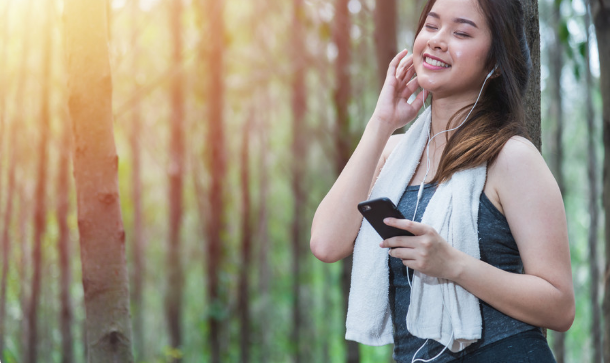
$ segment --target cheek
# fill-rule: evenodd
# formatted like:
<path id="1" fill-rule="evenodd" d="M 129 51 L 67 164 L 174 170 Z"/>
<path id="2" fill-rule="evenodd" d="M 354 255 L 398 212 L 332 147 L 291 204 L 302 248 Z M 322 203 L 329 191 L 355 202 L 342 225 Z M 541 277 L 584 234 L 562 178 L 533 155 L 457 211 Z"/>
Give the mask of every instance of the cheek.
<path id="1" fill-rule="evenodd" d="M 425 39 L 425 37 L 421 35 L 421 31 L 420 34 L 415 40 L 413 48 L 413 63 L 415 68 L 417 69 L 421 66 L 422 60 L 422 55 L 425 49 L 425 47 L 427 43 L 427 39 Z"/>

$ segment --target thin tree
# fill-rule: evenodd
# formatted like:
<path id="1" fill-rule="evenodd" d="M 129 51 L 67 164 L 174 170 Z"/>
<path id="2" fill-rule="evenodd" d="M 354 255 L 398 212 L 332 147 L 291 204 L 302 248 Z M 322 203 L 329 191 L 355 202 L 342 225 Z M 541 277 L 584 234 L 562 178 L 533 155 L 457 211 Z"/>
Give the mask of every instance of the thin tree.
<path id="1" fill-rule="evenodd" d="M 534 144 L 540 151 L 541 143 L 541 123 L 540 68 L 540 36 L 539 23 L 538 0 L 521 0 L 524 10 L 525 32 L 527 39 L 533 68 L 529 78 L 527 89 L 524 98 L 524 108 L 528 132 L 531 137 Z"/>
<path id="2" fill-rule="evenodd" d="M 562 22 L 561 17 L 560 6 L 561 2 L 555 1 L 551 4 L 549 11 L 549 24 L 553 30 L 553 39 L 548 48 L 549 64 L 550 75 L 549 80 L 550 97 L 549 106 L 549 116 L 553 123 L 553 137 L 550 146 L 552 158 L 551 170 L 552 170 L 562 195 L 566 194 L 563 175 L 563 149 L 562 145 L 563 129 L 563 110 L 561 86 L 562 69 L 564 64 L 563 49 L 563 41 L 561 38 L 561 26 Z M 553 342 L 552 346 L 554 355 L 558 363 L 565 363 L 565 333 L 561 332 L 553 331 Z"/>
<path id="3" fill-rule="evenodd" d="M 293 212 L 291 226 L 292 305 L 292 326 L 291 337 L 293 361 L 297 363 L 303 361 L 302 338 L 302 330 L 303 324 L 302 320 L 304 305 L 301 304 L 303 297 L 300 292 L 302 279 L 303 243 L 303 217 L 305 204 L 304 173 L 305 142 L 304 133 L 305 129 L 304 120 L 306 109 L 306 92 L 304 80 L 306 60 L 303 55 L 304 43 L 304 34 L 303 23 L 305 14 L 302 0 L 294 0 L 292 8 L 292 24 L 290 38 L 292 62 L 291 97 L 292 125 L 292 141 L 291 186 L 293 197 Z"/>
<path id="4" fill-rule="evenodd" d="M 586 36 L 587 38 L 584 56 L 585 64 L 585 92 L 587 127 L 588 175 L 589 183 L 589 207 L 590 225 L 588 231 L 589 259 L 590 289 L 591 319 L 591 333 L 593 353 L 593 363 L 597 363 L 602 362 L 602 342 L 601 319 L 601 310 L 599 302 L 599 275 L 598 252 L 599 212 L 598 203 L 599 193 L 597 168 L 598 170 L 598 163 L 595 145 L 597 145 L 597 134 L 595 128 L 595 115 L 592 100 L 592 95 L 593 83 L 590 64 L 590 29 L 591 23 L 588 3 L 587 8 L 584 15 Z"/>
<path id="5" fill-rule="evenodd" d="M 169 277 L 166 298 L 166 315 L 170 338 L 170 346 L 175 349 L 180 349 L 182 344 L 182 319 L 181 315 L 183 292 L 183 272 L 180 254 L 181 248 L 180 232 L 182 223 L 184 163 L 184 108 L 183 73 L 181 69 L 182 57 L 182 29 L 181 25 L 182 13 L 182 0 L 172 0 L 170 4 L 170 20 L 172 43 L 172 60 L 175 71 L 172 78 L 171 85 L 170 153 L 168 170 L 169 182 L 168 196 L 169 200 L 169 227 L 167 264 Z M 173 362 L 180 362 L 180 358 L 175 358 Z"/>
<path id="6" fill-rule="evenodd" d="M 242 221 L 241 230 L 241 259 L 239 276 L 238 309 L 240 324 L 240 363 L 246 363 L 250 362 L 250 331 L 251 327 L 250 316 L 250 286 L 249 279 L 251 267 L 252 244 L 251 207 L 251 199 L 249 187 L 250 181 L 249 155 L 250 147 L 250 136 L 252 128 L 254 113 L 249 112 L 245 130 L 242 134 L 242 139 L 240 161 L 240 173 L 242 197 L 241 210 Z"/>
<path id="7" fill-rule="evenodd" d="M 28 310 L 28 347 L 24 361 L 28 363 L 37 363 L 38 343 L 38 307 L 40 296 L 43 262 L 42 251 L 42 240 L 46 227 L 46 198 L 47 172 L 47 162 L 50 114 L 50 86 L 52 51 L 52 38 L 51 17 L 53 6 L 52 0 L 45 1 L 46 8 L 45 21 L 41 29 L 44 36 L 43 54 L 41 58 L 42 64 L 41 104 L 38 129 L 39 136 L 37 154 L 38 160 L 35 196 L 34 219 L 34 231 L 32 253 L 33 274 L 31 284 L 31 292 Z"/>
<path id="8" fill-rule="evenodd" d="M 8 272 L 10 247 L 9 240 L 9 230 L 11 221 L 13 201 L 14 173 L 15 156 L 14 148 L 7 147 L 9 164 L 7 194 L 6 206 L 4 210 L 4 214 L 2 242 L 2 270 L 0 279 L 0 358 L 5 359 L 4 354 L 5 330 L 6 292 L 6 288 Z M 4 140 L 6 93 L 5 87 L 0 88 L 0 161 L 3 155 Z M 3 41 L 0 50 L 0 84 L 6 84 L 7 79 L 5 70 L 6 60 L 6 41 Z M 7 34 L 8 22 L 4 21 L 0 34 L 0 39 L 8 39 Z M 7 2 L 4 8 L 3 16 L 6 20 L 10 8 L 11 2 Z M 8 140 L 9 144 L 15 142 L 15 136 L 13 132 L 14 126 L 12 126 Z M 0 173 L 0 195 L 2 190 L 2 176 Z"/>
<path id="9" fill-rule="evenodd" d="M 131 350 L 131 325 L 129 313 L 129 292 L 124 243 L 125 238 L 119 200 L 118 181 L 118 160 L 113 134 L 112 105 L 112 82 L 108 50 L 107 4 L 105 0 L 66 0 L 64 7 L 64 35 L 66 51 L 68 82 L 68 103 L 74 134 L 73 158 L 81 252 L 82 271 L 86 317 L 87 357 L 89 363 L 133 362 Z"/>
<path id="10" fill-rule="evenodd" d="M 351 76 L 349 71 L 351 60 L 351 39 L 350 35 L 351 21 L 348 9 L 349 0 L 337 0 L 335 7 L 335 18 L 333 32 L 333 41 L 337 48 L 337 56 L 335 63 L 336 88 L 333 93 L 333 100 L 336 113 L 336 125 L 334 131 L 334 143 L 336 148 L 334 164 L 335 174 L 339 175 L 345 166 L 353 150 L 350 134 L 350 121 L 348 107 L 351 96 Z M 343 301 L 343 310 L 347 311 L 352 263 L 351 255 L 342 260 L 341 282 Z M 346 362 L 355 363 L 360 361 L 359 343 L 347 340 L 346 345 Z M 380 4 L 381 0 L 376 2 L 381 7 L 376 10 L 375 20 L 385 17 L 384 10 L 391 8 L 391 4 Z M 383 33 L 387 28 L 376 29 L 375 37 L 377 41 L 384 37 Z M 389 50 L 385 49 L 377 49 L 385 54 Z M 393 3 L 393 0 L 387 3 Z"/>
<path id="11" fill-rule="evenodd" d="M 137 80 L 137 74 L 139 70 L 138 31 L 139 0 L 132 0 L 130 8 L 131 14 L 131 40 L 132 58 L 131 67 L 133 76 L 133 100 L 131 114 L 132 118 L 129 136 L 132 161 L 131 190 L 133 202 L 133 246 L 132 250 L 133 260 L 131 299 L 133 309 L 134 349 L 136 361 L 143 360 L 146 352 L 144 334 L 143 304 L 142 300 L 144 284 L 144 278 L 146 271 L 144 253 L 143 213 L 141 167 L 141 148 L 140 144 L 141 122 L 140 87 Z"/>
<path id="12" fill-rule="evenodd" d="M 224 34 L 225 34 L 223 17 L 224 7 L 224 0 L 206 0 L 209 27 L 207 32 L 204 36 L 209 37 L 209 81 L 207 93 L 208 97 L 208 124 L 207 143 L 209 148 L 208 169 L 212 176 L 211 183 L 208 193 L 209 205 L 212 212 L 209 216 L 207 226 L 207 278 L 208 282 L 207 291 L 209 306 L 216 311 L 222 307 L 219 285 L 219 272 L 222 265 L 222 253 L 221 248 L 223 241 L 222 235 L 225 228 L 225 223 L 223 198 L 226 169 L 226 149 L 224 131 L 224 91 L 225 87 L 223 79 L 224 75 Z M 212 363 L 219 363 L 221 359 L 221 320 L 218 314 L 208 314 L 208 321 L 209 347 L 212 354 Z"/>
<path id="13" fill-rule="evenodd" d="M 258 244 L 259 286 L 258 290 L 261 298 L 261 313 L 258 320 L 261 327 L 260 342 L 260 357 L 259 361 L 264 362 L 269 361 L 269 354 L 271 346 L 271 334 L 270 329 L 265 329 L 266 324 L 270 321 L 272 315 L 269 292 L 270 288 L 271 272 L 268 255 L 270 249 L 269 242 L 269 234 L 268 223 L 269 223 L 267 202 L 269 194 L 269 185 L 270 155 L 268 133 L 268 123 L 270 104 L 268 86 L 261 93 L 261 101 L 259 106 L 260 112 L 256 112 L 261 116 L 257 118 L 258 129 L 257 134 L 260 146 L 258 167 L 260 182 L 258 215 L 258 227 L 257 234 L 259 243 Z"/>
<path id="14" fill-rule="evenodd" d="M 5 341 L 6 335 L 5 336 L 6 295 L 7 281 L 9 265 L 9 259 L 11 248 L 10 230 L 13 211 L 13 204 L 15 188 L 15 168 L 17 161 L 16 145 L 15 145 L 17 133 L 16 134 L 17 125 L 13 122 L 9 125 L 8 152 L 9 164 L 6 200 L 6 205 L 4 209 L 3 229 L 2 238 L 2 266 L 0 286 L 0 358 L 5 359 L 8 357 L 4 356 Z"/>
<path id="15" fill-rule="evenodd" d="M 605 1 L 590 1 L 591 15 L 595 26 L 600 69 L 600 89 L 602 97 L 602 116 L 604 148 L 603 187 L 603 207 L 606 212 L 604 224 L 605 231 L 605 261 L 604 284 L 604 296 L 602 306 L 602 311 L 604 323 L 604 331 L 603 358 L 605 362 L 610 362 L 610 65 L 607 60 L 610 59 L 610 5 Z"/>
<path id="16" fill-rule="evenodd" d="M 396 0 L 376 0 L 374 14 L 374 35 L 375 53 L 377 60 L 378 87 L 381 89 L 385 80 L 388 66 L 391 61 L 397 53 L 397 7 Z"/>
<path id="17" fill-rule="evenodd" d="M 69 197 L 70 182 L 69 176 L 70 151 L 72 140 L 70 120 L 66 111 L 64 121 L 61 127 L 61 136 L 59 150 L 59 167 L 57 173 L 57 202 L 56 211 L 59 234 L 58 239 L 58 248 L 60 275 L 60 315 L 61 347 L 62 363 L 70 363 L 74 362 L 74 339 L 72 330 L 73 318 L 73 308 L 70 291 L 70 287 L 72 282 L 71 265 L 70 261 L 71 257 L 71 247 L 70 232 L 68 224 L 68 215 L 70 206 Z"/>

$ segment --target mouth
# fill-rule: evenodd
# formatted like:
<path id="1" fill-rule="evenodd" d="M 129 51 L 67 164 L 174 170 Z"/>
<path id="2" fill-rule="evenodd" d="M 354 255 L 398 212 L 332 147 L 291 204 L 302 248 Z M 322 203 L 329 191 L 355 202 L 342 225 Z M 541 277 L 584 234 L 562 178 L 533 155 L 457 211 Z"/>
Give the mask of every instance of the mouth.
<path id="1" fill-rule="evenodd" d="M 425 54 L 423 58 L 424 58 L 424 63 L 431 66 L 441 68 L 450 68 L 451 66 L 437 58 L 434 58 L 426 54 Z"/>

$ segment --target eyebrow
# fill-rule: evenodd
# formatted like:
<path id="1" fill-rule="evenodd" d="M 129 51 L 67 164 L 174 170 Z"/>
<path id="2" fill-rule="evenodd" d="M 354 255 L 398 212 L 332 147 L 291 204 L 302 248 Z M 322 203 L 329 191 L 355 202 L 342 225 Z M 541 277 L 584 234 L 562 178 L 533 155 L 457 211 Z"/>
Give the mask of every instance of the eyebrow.
<path id="1" fill-rule="evenodd" d="M 456 23 L 459 23 L 466 24 L 470 25 L 478 29 L 478 27 L 473 21 L 463 18 L 455 18 L 452 20 Z M 429 16 L 436 18 L 440 20 L 440 16 L 437 13 L 433 12 L 429 12 L 428 15 Z"/>

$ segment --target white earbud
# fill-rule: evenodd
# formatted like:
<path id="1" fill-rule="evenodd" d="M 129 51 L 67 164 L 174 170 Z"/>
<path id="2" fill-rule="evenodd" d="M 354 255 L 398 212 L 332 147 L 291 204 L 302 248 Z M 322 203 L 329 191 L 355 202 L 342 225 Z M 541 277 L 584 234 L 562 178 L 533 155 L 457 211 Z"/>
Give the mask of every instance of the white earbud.
<path id="1" fill-rule="evenodd" d="M 490 71 L 486 77 L 486 79 L 487 79 L 492 76 L 493 73 L 497 70 L 498 66 L 497 62 L 496 64 L 492 70 Z"/>

